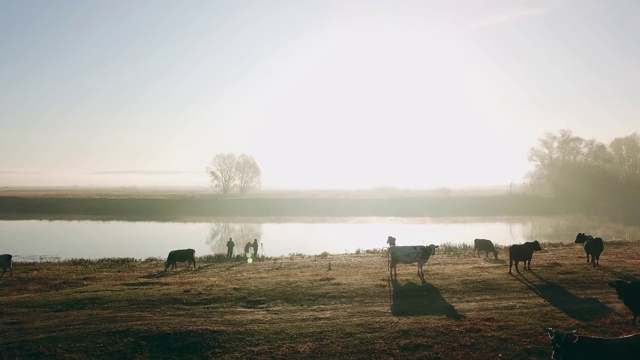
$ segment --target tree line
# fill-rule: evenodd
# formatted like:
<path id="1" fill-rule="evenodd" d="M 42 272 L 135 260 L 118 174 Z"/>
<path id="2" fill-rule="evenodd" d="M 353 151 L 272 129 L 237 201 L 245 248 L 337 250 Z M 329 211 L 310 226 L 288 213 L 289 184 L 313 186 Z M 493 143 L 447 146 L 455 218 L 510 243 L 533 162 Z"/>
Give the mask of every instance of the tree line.
<path id="1" fill-rule="evenodd" d="M 586 139 L 574 135 L 571 130 L 564 129 L 556 133 L 546 133 L 535 147 L 530 149 L 528 160 L 534 164 L 534 169 L 526 175 L 523 188 L 534 194 L 551 197 L 585 211 L 610 212 L 639 215 L 640 211 L 640 136 L 635 132 L 628 136 L 616 138 L 606 145 L 593 139 Z"/>

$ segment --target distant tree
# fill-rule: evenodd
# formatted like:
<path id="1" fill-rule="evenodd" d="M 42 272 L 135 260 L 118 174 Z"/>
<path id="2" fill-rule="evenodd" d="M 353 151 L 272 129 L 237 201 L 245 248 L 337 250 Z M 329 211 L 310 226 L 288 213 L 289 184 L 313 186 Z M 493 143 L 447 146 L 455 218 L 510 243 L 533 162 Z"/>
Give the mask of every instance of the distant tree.
<path id="1" fill-rule="evenodd" d="M 236 183 L 237 176 L 235 167 L 236 161 L 236 155 L 232 153 L 228 153 L 226 154 L 217 154 L 211 162 L 210 166 L 206 170 L 210 178 L 210 184 L 214 191 L 219 191 L 225 196 L 231 193 Z"/>
<path id="2" fill-rule="evenodd" d="M 616 138 L 608 145 L 612 155 L 612 165 L 615 173 L 620 182 L 623 184 L 637 183 L 640 179 L 640 137 L 637 132 L 626 137 L 620 138 Z"/>
<path id="3" fill-rule="evenodd" d="M 245 154 L 241 154 L 236 161 L 235 168 L 237 183 L 237 187 L 240 194 L 244 194 L 252 190 L 258 190 L 261 186 L 261 170 L 252 156 Z"/>
<path id="4" fill-rule="evenodd" d="M 210 179 L 210 185 L 212 189 L 226 196 L 237 190 L 241 194 L 245 194 L 250 191 L 261 188 L 261 171 L 254 158 L 247 154 L 241 154 L 239 157 L 232 153 L 225 154 L 217 154 L 206 169 Z"/>

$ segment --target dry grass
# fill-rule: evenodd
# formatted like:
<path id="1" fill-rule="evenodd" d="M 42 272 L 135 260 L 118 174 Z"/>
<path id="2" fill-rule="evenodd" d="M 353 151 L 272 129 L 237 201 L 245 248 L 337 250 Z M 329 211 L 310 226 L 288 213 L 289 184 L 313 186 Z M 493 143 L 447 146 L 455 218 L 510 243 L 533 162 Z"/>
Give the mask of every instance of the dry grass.
<path id="1" fill-rule="evenodd" d="M 549 359 L 551 351 L 548 336 L 539 326 L 578 330 L 584 334 L 611 336 L 632 333 L 630 314 L 606 283 L 617 278 L 634 279 L 640 277 L 640 242 L 607 242 L 599 270 L 587 265 L 583 250 L 576 245 L 552 246 L 534 255 L 531 271 L 510 277 L 504 248 L 498 261 L 472 257 L 466 249 L 453 247 L 447 253 L 438 252 L 425 267 L 426 281 L 418 279 L 416 265 L 398 265 L 398 281 L 388 279 L 386 258 L 364 251 L 359 254 L 312 256 L 295 256 L 261 260 L 250 264 L 240 260 L 226 262 L 216 256 L 199 260 L 197 270 L 183 268 L 163 274 L 162 259 L 110 259 L 40 263 L 15 263 L 13 277 L 0 277 L 0 329 L 0 359 L 105 359 L 120 358 L 143 359 L 202 358 L 251 359 L 384 359 L 408 357 L 427 359 Z"/>

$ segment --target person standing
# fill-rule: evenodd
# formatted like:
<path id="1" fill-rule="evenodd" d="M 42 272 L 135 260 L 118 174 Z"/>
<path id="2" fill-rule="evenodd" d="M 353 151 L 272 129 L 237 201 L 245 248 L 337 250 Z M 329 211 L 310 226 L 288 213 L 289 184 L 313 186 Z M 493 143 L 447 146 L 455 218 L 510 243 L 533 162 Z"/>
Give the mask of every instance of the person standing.
<path id="1" fill-rule="evenodd" d="M 226 244 L 228 249 L 226 257 L 227 259 L 231 259 L 233 256 L 233 249 L 235 245 L 231 237 L 230 237 L 227 243 Z"/>
<path id="2" fill-rule="evenodd" d="M 253 246 L 252 244 L 254 254 L 254 258 L 257 259 L 258 257 L 258 249 L 259 245 L 258 244 L 257 239 L 254 239 Z"/>
<path id="3" fill-rule="evenodd" d="M 250 251 L 252 244 L 251 242 L 247 242 L 244 248 L 244 252 L 246 257 L 250 257 L 251 256 Z"/>

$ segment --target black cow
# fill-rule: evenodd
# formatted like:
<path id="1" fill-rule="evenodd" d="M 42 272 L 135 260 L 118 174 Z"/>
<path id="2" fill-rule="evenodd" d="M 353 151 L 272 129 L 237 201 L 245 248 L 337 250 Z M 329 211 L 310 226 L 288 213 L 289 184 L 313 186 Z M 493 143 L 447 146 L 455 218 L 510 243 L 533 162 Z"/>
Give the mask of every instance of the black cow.
<path id="1" fill-rule="evenodd" d="M 553 352 L 551 358 L 555 360 L 599 360 L 603 359 L 612 360 L 624 360 L 634 358 L 640 354 L 640 334 L 635 334 L 626 336 L 610 338 L 583 336 L 577 336 L 576 331 L 566 332 L 549 328 L 546 330 L 551 340 Z"/>
<path id="2" fill-rule="evenodd" d="M 515 269 L 519 274 L 518 264 L 520 261 L 524 261 L 524 269 L 531 271 L 530 264 L 532 257 L 534 251 L 541 251 L 542 249 L 540 246 L 539 242 L 536 240 L 532 242 L 526 242 L 523 244 L 510 245 L 509 250 L 509 274 L 512 274 L 512 266 L 515 261 Z M 528 268 L 526 267 L 528 262 Z"/>
<path id="3" fill-rule="evenodd" d="M 174 250 L 169 252 L 167 259 L 165 263 L 165 273 L 171 265 L 171 269 L 175 269 L 177 262 L 187 262 L 187 268 L 189 268 L 192 262 L 195 270 L 195 249 L 182 249 L 180 250 Z"/>
<path id="4" fill-rule="evenodd" d="M 578 233 L 575 240 L 575 243 L 583 243 L 585 252 L 586 252 L 587 262 L 588 264 L 590 261 L 590 255 L 593 267 L 599 266 L 599 258 L 604 248 L 603 239 L 598 237 L 594 237 L 590 235 L 586 235 L 585 233 Z"/>
<path id="5" fill-rule="evenodd" d="M 622 300 L 624 304 L 632 313 L 633 317 L 631 325 L 635 327 L 638 316 L 640 313 L 640 283 L 627 281 L 623 280 L 616 280 L 608 283 L 609 286 L 615 289 L 617 293 L 618 299 Z"/>
<path id="6" fill-rule="evenodd" d="M 477 252 L 479 257 L 479 252 L 484 251 L 485 251 L 485 257 L 488 257 L 489 252 L 493 253 L 495 259 L 499 258 L 498 257 L 498 252 L 495 248 L 491 240 L 483 239 L 475 239 L 474 242 L 474 257 L 476 256 L 476 252 Z"/>

